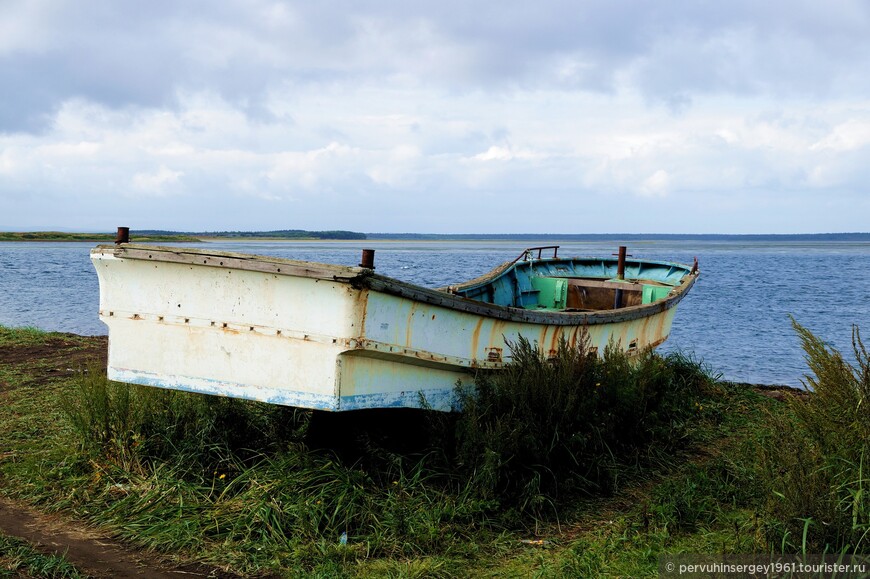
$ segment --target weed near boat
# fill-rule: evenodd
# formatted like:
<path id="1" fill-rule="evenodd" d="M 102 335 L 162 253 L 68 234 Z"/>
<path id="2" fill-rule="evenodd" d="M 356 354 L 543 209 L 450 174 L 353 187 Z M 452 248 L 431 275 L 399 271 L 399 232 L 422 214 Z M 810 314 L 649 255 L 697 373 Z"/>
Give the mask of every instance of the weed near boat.
<path id="1" fill-rule="evenodd" d="M 501 372 L 479 375 L 474 388 L 459 391 L 463 411 L 453 416 L 444 437 L 452 439 L 453 448 L 447 455 L 457 475 L 468 478 L 481 496 L 498 498 L 501 507 L 523 517 L 531 515 L 537 519 L 557 516 L 564 503 L 579 496 L 614 493 L 630 470 L 648 466 L 652 456 L 670 454 L 682 442 L 706 392 L 713 382 L 700 366 L 679 353 L 664 357 L 648 351 L 631 360 L 617 348 L 607 347 L 602 358 L 583 344 L 575 349 L 562 342 L 554 356 L 545 358 L 532 343 L 522 339 L 511 345 L 512 361 Z"/>

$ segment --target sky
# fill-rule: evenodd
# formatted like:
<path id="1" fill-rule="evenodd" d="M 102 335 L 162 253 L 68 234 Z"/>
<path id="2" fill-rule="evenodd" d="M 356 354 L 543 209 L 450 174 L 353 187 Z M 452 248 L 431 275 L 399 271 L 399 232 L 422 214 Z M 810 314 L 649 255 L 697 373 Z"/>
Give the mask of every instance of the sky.
<path id="1" fill-rule="evenodd" d="M 0 0 L 0 230 L 113 231 L 115 227 L 193 231 L 297 229 L 448 233 L 796 233 L 869 231 L 870 224 L 870 2 L 858 1 L 498 0 L 419 2 L 380 0 L 277 2 L 262 0 L 119 1 L 115 0 Z"/>

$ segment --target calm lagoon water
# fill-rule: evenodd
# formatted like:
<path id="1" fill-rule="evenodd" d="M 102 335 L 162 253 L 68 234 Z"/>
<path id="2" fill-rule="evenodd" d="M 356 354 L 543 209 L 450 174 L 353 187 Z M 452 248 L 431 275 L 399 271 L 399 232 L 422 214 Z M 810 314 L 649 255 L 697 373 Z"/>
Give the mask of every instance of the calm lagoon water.
<path id="1" fill-rule="evenodd" d="M 691 352 L 728 380 L 799 386 L 806 370 L 802 352 L 790 323 L 790 315 L 851 358 L 851 334 L 853 324 L 863 328 L 870 343 L 870 242 L 779 242 L 681 241 L 633 241 L 628 252 L 635 257 L 691 263 L 694 256 L 699 257 L 702 277 L 679 307 L 670 338 L 661 349 Z M 0 326 L 24 326 L 89 335 L 106 334 L 106 328 L 98 319 L 98 282 L 88 255 L 93 243 L 0 243 Z M 434 288 L 470 279 L 519 254 L 526 245 L 561 244 L 560 255 L 608 255 L 616 251 L 617 242 L 553 242 L 546 243 L 521 241 L 401 242 L 222 242 L 199 244 L 202 247 L 356 266 L 363 248 L 375 248 L 378 273 Z"/>

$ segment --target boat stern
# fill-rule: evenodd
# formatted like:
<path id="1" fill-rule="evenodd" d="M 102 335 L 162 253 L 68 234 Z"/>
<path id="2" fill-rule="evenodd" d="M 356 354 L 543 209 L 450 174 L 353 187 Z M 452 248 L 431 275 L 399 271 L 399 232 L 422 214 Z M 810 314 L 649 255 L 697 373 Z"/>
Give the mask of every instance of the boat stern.
<path id="1" fill-rule="evenodd" d="M 309 275 L 286 275 L 291 263 L 241 260 L 229 256 L 175 251 L 162 248 L 144 248 L 100 246 L 90 254 L 100 282 L 100 318 L 109 329 L 108 378 L 122 382 L 325 410 L 340 409 L 340 354 L 352 347 L 355 329 L 358 292 L 346 281 L 348 267 Z"/>

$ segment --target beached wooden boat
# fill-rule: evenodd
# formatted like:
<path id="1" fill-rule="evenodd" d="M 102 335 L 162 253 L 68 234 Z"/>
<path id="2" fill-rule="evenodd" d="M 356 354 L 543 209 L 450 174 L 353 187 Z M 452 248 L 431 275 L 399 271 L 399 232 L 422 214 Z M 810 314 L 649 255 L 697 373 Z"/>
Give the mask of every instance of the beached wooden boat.
<path id="1" fill-rule="evenodd" d="M 499 369 L 510 356 L 507 344 L 523 336 L 547 353 L 555 351 L 560 339 L 575 344 L 587 334 L 593 347 L 602 348 L 611 341 L 630 353 L 658 345 L 667 339 L 677 303 L 686 295 L 698 276 L 697 266 L 636 259 L 557 257 L 557 247 L 534 248 L 478 279 L 441 289 L 429 289 L 376 274 L 371 265 L 350 267 L 224 252 L 124 244 L 97 247 L 90 253 L 100 281 L 100 318 L 109 326 L 109 377 L 116 381 L 264 401 L 270 403 L 336 411 L 389 407 L 421 407 L 423 398 L 434 409 L 451 410 L 457 383 L 471 383 L 475 369 Z"/>

